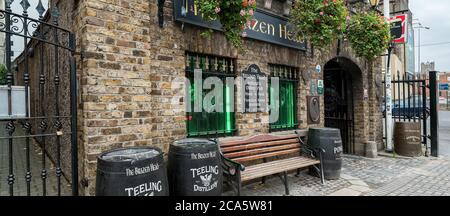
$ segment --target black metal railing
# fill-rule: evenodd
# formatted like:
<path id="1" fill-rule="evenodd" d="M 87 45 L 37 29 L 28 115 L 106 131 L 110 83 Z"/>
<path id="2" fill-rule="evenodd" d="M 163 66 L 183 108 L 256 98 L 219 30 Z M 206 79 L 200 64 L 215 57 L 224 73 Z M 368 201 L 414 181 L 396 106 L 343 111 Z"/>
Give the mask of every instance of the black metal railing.
<path id="1" fill-rule="evenodd" d="M 0 151 L 7 145 L 7 153 L 1 152 L 2 157 L 7 157 L 7 163 L 0 164 L 0 171 L 7 167 L 7 175 L 6 184 L 8 189 L 7 193 L 11 196 L 18 195 L 34 196 L 39 195 L 67 195 L 65 181 L 71 185 L 69 194 L 78 195 L 77 122 L 76 118 L 77 106 L 75 52 L 75 35 L 70 31 L 59 26 L 60 14 L 59 8 L 46 9 L 41 0 L 36 0 L 37 5 L 35 9 L 39 17 L 35 19 L 30 16 L 30 4 L 28 0 L 22 0 L 20 4 L 22 13 L 13 12 L 11 6 L 16 1 L 12 0 L 5 0 L 5 10 L 0 10 L 0 32 L 5 35 L 5 63 L 7 70 L 7 116 L 0 116 L 0 126 L 6 129 L 4 134 L 0 132 Z M 13 36 L 15 44 L 22 43 L 24 48 L 20 55 L 14 56 Z M 18 97 L 12 90 L 17 86 L 23 88 L 24 98 Z M 3 179 L 0 179 L 0 193 L 4 194 L 4 190 Z M 21 106 L 24 111 L 21 116 L 15 115 Z M 21 146 L 24 146 L 25 152 L 21 151 Z M 52 173 L 48 172 L 54 165 Z M 69 155 L 61 155 L 67 151 Z M 42 155 L 37 155 L 38 150 Z M 16 104 L 22 104 L 19 108 Z M 48 192 L 52 188 L 52 193 Z"/>
<path id="2" fill-rule="evenodd" d="M 343 149 L 344 153 L 350 154 L 354 154 L 355 152 L 355 133 L 354 120 L 351 118 L 346 117 L 348 116 L 339 116 L 331 117 L 327 116 L 326 118 L 325 116 L 325 127 L 334 128 L 336 128 L 340 130 L 342 140 L 343 144 Z"/>
<path id="3" fill-rule="evenodd" d="M 326 67 L 324 77 L 325 87 L 325 91 L 324 95 L 325 99 L 325 127 L 336 128 L 340 130 L 343 146 L 344 153 L 351 154 L 355 154 L 355 105 L 353 87 L 353 78 L 351 74 L 343 70 L 342 68 Z"/>
<path id="4" fill-rule="evenodd" d="M 422 142 L 424 146 L 428 147 L 429 132 L 428 131 L 428 121 L 430 114 L 430 103 L 427 82 L 429 80 L 422 79 L 418 79 L 414 76 L 409 76 L 405 73 L 402 77 L 397 73 L 393 78 L 391 82 L 392 94 L 392 114 L 394 122 L 421 122 L 421 132 Z M 386 120 L 386 103 L 384 103 L 382 108 L 383 112 L 383 116 Z M 387 133 L 386 121 L 385 126 L 384 133 Z M 385 135 L 383 139 L 387 139 Z M 385 96 L 386 92 L 384 92 Z"/>

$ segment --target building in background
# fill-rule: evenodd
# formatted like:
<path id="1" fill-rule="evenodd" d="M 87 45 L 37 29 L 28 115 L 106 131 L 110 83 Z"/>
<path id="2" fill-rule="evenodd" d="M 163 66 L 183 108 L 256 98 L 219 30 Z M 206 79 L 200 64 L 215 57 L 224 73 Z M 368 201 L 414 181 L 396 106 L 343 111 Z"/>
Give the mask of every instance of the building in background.
<path id="1" fill-rule="evenodd" d="M 393 58 L 392 73 L 394 78 L 409 79 L 414 77 L 415 73 L 414 35 L 414 31 L 412 27 L 413 14 L 409 8 L 409 0 L 396 0 L 391 2 L 391 18 L 400 15 L 406 15 L 407 17 L 406 23 L 403 25 L 406 25 L 406 43 L 402 44 L 396 44 L 393 53 Z"/>
<path id="2" fill-rule="evenodd" d="M 448 110 L 450 107 L 450 93 L 449 89 L 450 81 L 450 72 L 440 72 L 439 75 L 440 90 L 439 92 L 440 102 L 441 108 L 446 109 Z"/>
<path id="3" fill-rule="evenodd" d="M 391 54 L 391 59 L 390 63 L 392 76 L 393 80 L 404 80 L 413 79 L 416 73 L 415 66 L 414 31 L 412 27 L 413 14 L 409 8 L 409 0 L 395 0 L 391 2 L 390 6 L 391 12 L 390 17 L 393 18 L 402 15 L 406 15 L 406 22 L 402 24 L 405 25 L 406 33 L 406 43 L 398 43 L 394 44 L 394 48 Z M 392 85 L 392 91 L 396 93 L 393 96 L 393 100 L 399 100 L 403 99 L 403 87 L 398 88 L 401 85 Z M 382 68 L 383 78 L 386 70 L 386 60 L 387 59 L 383 58 L 383 70 Z M 382 2 L 379 8 L 382 8 Z"/>
<path id="4" fill-rule="evenodd" d="M 428 75 L 430 71 L 435 71 L 435 62 L 427 62 L 425 63 L 421 63 L 421 70 L 419 76 L 420 74 L 420 77 L 428 78 Z"/>

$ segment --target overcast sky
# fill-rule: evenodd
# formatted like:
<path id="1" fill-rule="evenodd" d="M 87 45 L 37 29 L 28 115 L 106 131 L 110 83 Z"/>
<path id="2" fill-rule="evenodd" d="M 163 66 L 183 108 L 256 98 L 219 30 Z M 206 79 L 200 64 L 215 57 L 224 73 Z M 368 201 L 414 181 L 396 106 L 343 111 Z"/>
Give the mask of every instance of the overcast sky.
<path id="1" fill-rule="evenodd" d="M 432 61 L 436 61 L 436 70 L 444 72 L 445 71 L 450 71 L 450 0 L 410 0 L 410 8 L 416 19 L 417 17 L 423 25 L 431 28 L 431 30 L 421 30 L 421 42 L 422 46 L 421 51 L 421 62 Z M 415 30 L 416 42 L 416 46 L 418 46 L 418 29 Z M 440 45 L 433 45 L 438 44 Z"/>

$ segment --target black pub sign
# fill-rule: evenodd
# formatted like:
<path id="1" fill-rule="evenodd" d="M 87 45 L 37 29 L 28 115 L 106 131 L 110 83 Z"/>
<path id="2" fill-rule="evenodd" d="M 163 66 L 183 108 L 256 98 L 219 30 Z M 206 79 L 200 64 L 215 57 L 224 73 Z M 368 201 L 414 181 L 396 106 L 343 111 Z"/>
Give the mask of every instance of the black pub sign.
<path id="1" fill-rule="evenodd" d="M 253 20 L 246 27 L 244 31 L 247 33 L 247 38 L 249 38 L 275 44 L 296 49 L 306 51 L 306 43 L 303 37 L 296 36 L 289 30 L 288 19 L 284 17 L 261 10 L 257 10 L 254 15 Z M 181 22 L 199 26 L 216 30 L 221 30 L 221 25 L 219 21 L 213 21 L 209 22 L 202 19 L 201 13 L 198 12 L 197 8 L 194 4 L 194 0 L 176 0 L 174 3 L 174 12 L 175 20 Z"/>
<path id="2" fill-rule="evenodd" d="M 267 85 L 267 76 L 263 73 L 262 73 L 260 69 L 257 65 L 254 64 L 249 66 L 247 70 L 243 71 L 242 76 L 243 79 L 244 95 L 245 102 L 243 103 L 245 106 L 245 113 L 267 112 L 267 90 L 268 92 Z"/>

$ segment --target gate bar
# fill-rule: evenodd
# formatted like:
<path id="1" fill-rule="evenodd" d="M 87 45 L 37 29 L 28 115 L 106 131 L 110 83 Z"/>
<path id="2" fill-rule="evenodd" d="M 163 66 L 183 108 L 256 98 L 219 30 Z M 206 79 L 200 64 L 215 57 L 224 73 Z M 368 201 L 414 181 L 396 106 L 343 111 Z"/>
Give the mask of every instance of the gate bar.
<path id="1" fill-rule="evenodd" d="M 423 118 L 422 116 L 423 126 L 423 142 L 426 148 L 427 156 L 429 156 L 428 153 L 429 148 L 428 147 L 428 137 L 427 116 L 427 100 L 426 87 L 427 89 L 426 82 L 424 81 L 422 81 L 422 99 L 423 107 L 422 112 Z"/>
<path id="2" fill-rule="evenodd" d="M 31 125 L 29 121 L 23 121 L 22 126 L 26 135 L 25 141 L 26 157 L 26 172 L 25 176 L 27 196 L 31 196 L 31 184 L 32 178 L 31 169 L 30 146 L 30 139 L 29 135 L 31 135 Z M 23 80 L 25 87 L 25 116 L 30 118 L 29 101 L 29 96 L 30 92 L 29 91 L 30 85 L 29 62 L 29 56 L 27 52 L 28 39 L 25 37 L 23 37 L 24 54 L 24 67 Z M 24 25 L 23 26 L 24 35 L 27 35 L 29 31 L 27 23 L 28 23 L 28 8 L 26 4 L 22 4 Z"/>
<path id="3" fill-rule="evenodd" d="M 11 57 L 13 53 L 11 46 L 12 46 L 11 39 L 11 35 L 9 32 L 5 32 L 6 60 L 7 73 L 8 93 L 8 115 L 12 117 L 12 86 L 14 82 L 14 77 L 12 72 L 11 61 Z M 9 174 L 7 180 L 9 187 L 9 195 L 14 197 L 14 188 L 15 178 L 14 174 L 13 147 L 13 141 L 12 137 L 15 130 L 14 120 L 13 122 L 12 118 L 7 124 L 6 130 L 8 131 L 9 140 L 8 141 L 8 156 Z M 7 30 L 11 29 L 11 16 L 8 12 L 5 15 L 5 29 Z M 5 1 L 5 10 L 11 12 L 10 1 Z"/>
<path id="4" fill-rule="evenodd" d="M 438 92 L 438 86 L 437 71 L 431 71 L 429 72 L 430 92 L 430 114 L 431 118 L 430 122 L 431 132 L 431 155 L 434 157 L 438 157 L 439 153 L 439 129 L 438 116 L 439 110 L 438 112 L 439 107 L 438 105 L 439 101 Z"/>
<path id="5" fill-rule="evenodd" d="M 72 196 L 78 196 L 78 144 L 77 140 L 78 136 L 77 125 L 77 108 L 78 104 L 77 97 L 77 91 L 78 87 L 77 85 L 76 64 L 76 60 L 74 56 L 76 47 L 75 33 L 70 35 L 70 42 L 72 50 L 72 55 L 70 61 L 70 93 L 71 97 L 70 101 L 71 105 L 71 116 L 72 114 L 71 123 L 71 131 L 72 129 L 71 140 L 72 170 Z"/>
<path id="6" fill-rule="evenodd" d="M 409 95 L 408 94 L 408 98 L 406 96 L 406 92 L 405 83 L 402 83 L 403 100 L 403 108 L 405 113 L 403 115 L 403 120 L 405 123 L 407 118 L 409 119 L 410 118 L 409 115 L 407 116 L 407 112 L 406 112 L 407 110 L 405 109 L 406 107 L 406 99 L 408 99 L 409 102 L 410 101 L 409 97 L 411 96 Z M 404 73 L 403 79 L 406 80 L 406 73 Z M 408 106 L 408 110 L 409 111 L 410 106 L 409 108 Z"/>

